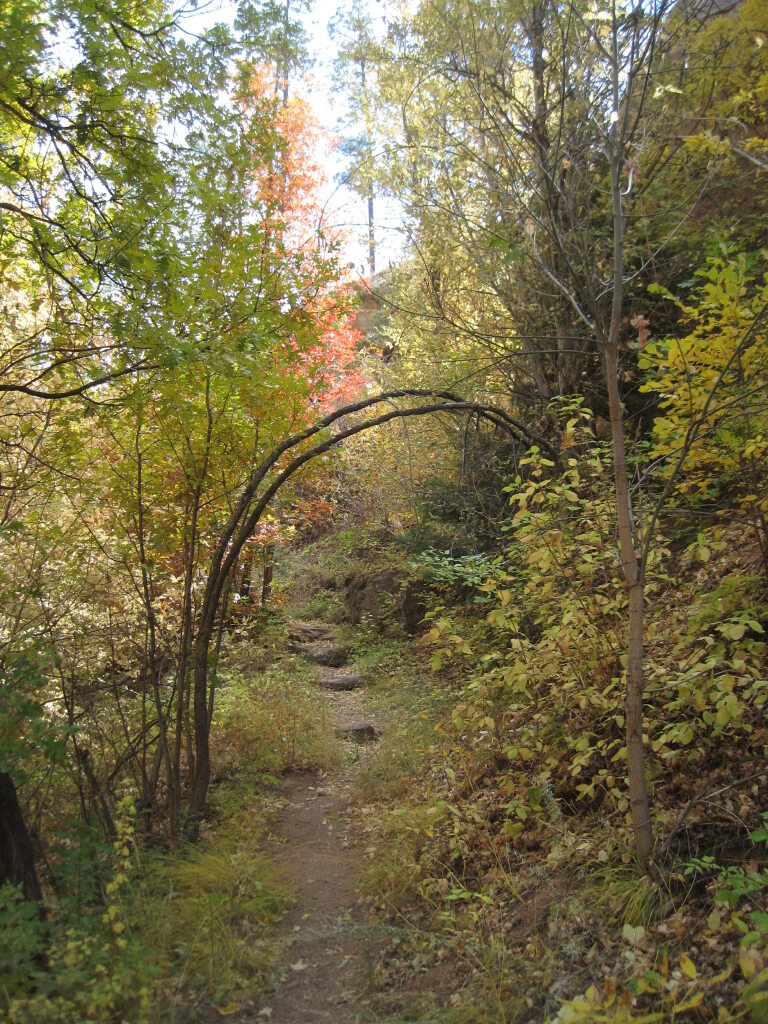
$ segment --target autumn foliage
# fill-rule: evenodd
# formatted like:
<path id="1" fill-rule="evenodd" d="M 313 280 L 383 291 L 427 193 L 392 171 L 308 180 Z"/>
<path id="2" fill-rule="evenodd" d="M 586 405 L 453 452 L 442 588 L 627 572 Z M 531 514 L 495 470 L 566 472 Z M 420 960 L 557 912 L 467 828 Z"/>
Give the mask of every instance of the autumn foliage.
<path id="1" fill-rule="evenodd" d="M 251 77 L 249 96 L 240 98 L 244 111 L 257 112 L 270 120 L 272 131 L 260 134 L 261 144 L 254 155 L 253 177 L 249 187 L 255 206 L 262 212 L 265 229 L 271 240 L 274 258 L 290 262 L 302 283 L 310 282 L 321 265 L 326 271 L 343 239 L 340 229 L 326 224 L 323 197 L 329 183 L 326 168 L 336 143 L 315 118 L 306 99 L 296 95 L 285 100 L 274 89 L 275 75 L 273 67 L 263 66 Z M 364 375 L 354 367 L 364 338 L 352 324 L 350 289 L 340 284 L 336 276 L 334 284 L 304 302 L 303 312 L 310 318 L 315 341 L 306 348 L 295 337 L 291 344 L 300 357 L 300 374 L 305 395 L 305 406 L 308 416 L 332 410 L 359 397 L 364 389 Z M 286 374 L 294 376 L 297 369 L 286 366 Z"/>

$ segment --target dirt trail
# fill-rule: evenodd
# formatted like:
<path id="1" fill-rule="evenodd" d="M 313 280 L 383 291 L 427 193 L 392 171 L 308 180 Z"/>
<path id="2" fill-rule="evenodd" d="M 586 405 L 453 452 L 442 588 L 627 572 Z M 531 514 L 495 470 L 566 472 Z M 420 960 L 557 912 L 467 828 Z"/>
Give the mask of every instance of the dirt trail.
<path id="1" fill-rule="evenodd" d="M 375 744 L 358 744 L 344 739 L 345 765 L 330 774 L 294 773 L 284 778 L 280 792 L 288 802 L 275 821 L 273 854 L 295 891 L 296 903 L 280 924 L 279 936 L 285 944 L 281 959 L 281 976 L 273 992 L 266 994 L 256 1019 L 279 1024 L 365 1024 L 374 1019 L 368 984 L 376 938 L 367 924 L 366 915 L 356 902 L 355 886 L 360 866 L 360 854 L 353 844 L 346 813 L 354 797 L 352 784 L 362 762 L 372 755 Z M 363 722 L 377 725 L 366 713 L 360 692 L 328 692 L 326 697 L 332 728 L 341 729 Z"/>

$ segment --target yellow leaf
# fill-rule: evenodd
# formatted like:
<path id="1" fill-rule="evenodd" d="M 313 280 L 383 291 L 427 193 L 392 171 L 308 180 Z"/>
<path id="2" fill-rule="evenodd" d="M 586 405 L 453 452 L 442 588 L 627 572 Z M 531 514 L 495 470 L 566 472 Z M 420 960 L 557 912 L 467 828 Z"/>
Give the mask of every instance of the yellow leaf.
<path id="1" fill-rule="evenodd" d="M 613 978 L 607 978 L 604 983 L 603 996 L 603 1001 L 606 1008 L 610 1008 L 616 1000 L 616 984 Z"/>
<path id="2" fill-rule="evenodd" d="M 680 957 L 679 965 L 684 974 L 690 979 L 693 980 L 697 978 L 697 970 L 691 959 L 683 952 Z"/>
<path id="3" fill-rule="evenodd" d="M 713 986 L 729 978 L 733 971 L 732 965 L 728 965 L 725 969 L 709 979 L 709 985 Z"/>
<path id="4" fill-rule="evenodd" d="M 659 971 L 661 975 L 662 979 L 666 980 L 668 976 L 669 972 L 669 962 L 668 951 L 664 949 L 662 960 Z"/>
<path id="5" fill-rule="evenodd" d="M 700 1005 L 704 997 L 704 992 L 697 992 L 694 996 L 675 1006 L 674 1011 L 676 1016 Z"/>
<path id="6" fill-rule="evenodd" d="M 594 985 L 590 985 L 584 994 L 585 997 L 589 1005 L 594 1006 L 599 1006 L 600 998 L 597 990 Z"/>
<path id="7" fill-rule="evenodd" d="M 230 1002 L 217 1007 L 217 1011 L 220 1016 L 225 1017 L 230 1016 L 239 1011 L 241 1007 L 239 1003 Z"/>
<path id="8" fill-rule="evenodd" d="M 749 982 L 763 966 L 763 960 L 759 952 L 755 949 L 746 949 L 741 951 L 738 962 L 745 980 Z"/>

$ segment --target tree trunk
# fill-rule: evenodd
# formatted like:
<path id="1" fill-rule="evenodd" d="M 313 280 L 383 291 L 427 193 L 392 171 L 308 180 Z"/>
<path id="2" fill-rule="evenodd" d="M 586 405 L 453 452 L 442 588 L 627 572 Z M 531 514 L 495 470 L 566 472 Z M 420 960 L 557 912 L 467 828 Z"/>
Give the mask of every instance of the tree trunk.
<path id="1" fill-rule="evenodd" d="M 610 323 L 604 346 L 604 367 L 610 412 L 617 519 L 621 562 L 629 600 L 625 714 L 629 799 L 636 855 L 644 870 L 648 870 L 653 850 L 653 839 L 648 791 L 645 773 L 645 753 L 643 741 L 644 637 L 644 574 L 642 545 L 637 535 L 627 474 L 625 427 L 619 387 L 619 367 L 618 356 L 624 300 L 624 241 L 626 225 L 622 199 L 622 173 L 626 140 L 619 126 L 622 109 L 621 83 L 622 75 L 618 49 L 617 11 L 614 3 L 612 35 L 612 67 L 613 113 L 607 141 L 610 169 L 613 233 L 613 290 Z M 625 117 L 632 93 L 631 74 L 625 88 L 623 113 Z"/>
<path id="2" fill-rule="evenodd" d="M 637 856 L 643 867 L 647 867 L 653 852 L 653 838 L 650 811 L 650 803 L 645 772 L 646 759 L 643 738 L 643 700 L 644 678 L 643 662 L 644 628 L 644 578 L 638 565 L 636 581 L 629 589 L 629 626 L 626 693 L 626 733 L 630 808 Z"/>
<path id="3" fill-rule="evenodd" d="M 641 563 L 642 553 L 635 539 L 630 495 L 627 476 L 624 425 L 618 383 L 617 350 L 618 323 L 605 348 L 607 387 L 611 419 L 616 506 L 622 568 L 628 592 L 629 606 L 625 705 L 628 779 L 630 806 L 636 853 L 641 864 L 646 869 L 653 850 L 653 841 L 649 799 L 645 774 L 645 754 L 643 740 L 643 693 L 644 681 L 643 660 L 644 638 L 644 576 Z"/>
<path id="4" fill-rule="evenodd" d="M 274 571 L 274 548 L 270 545 L 265 545 L 264 558 L 261 603 L 261 610 L 265 609 L 269 601 Z"/>
<path id="5" fill-rule="evenodd" d="M 374 198 L 372 188 L 369 184 L 369 193 L 367 198 L 368 214 L 368 236 L 369 258 L 370 276 L 372 277 L 376 274 L 374 220 Z"/>
<path id="6" fill-rule="evenodd" d="M 208 658 L 214 626 L 215 603 L 212 609 L 204 604 L 194 650 L 194 683 L 193 696 L 195 751 L 195 765 L 189 803 L 190 821 L 193 833 L 205 808 L 210 777 L 209 724 L 208 713 Z"/>
<path id="7" fill-rule="evenodd" d="M 13 780 L 8 773 L 0 772 L 0 886 L 6 883 L 20 885 L 24 898 L 41 903 L 42 895 L 36 872 L 32 842 L 27 829 Z"/>

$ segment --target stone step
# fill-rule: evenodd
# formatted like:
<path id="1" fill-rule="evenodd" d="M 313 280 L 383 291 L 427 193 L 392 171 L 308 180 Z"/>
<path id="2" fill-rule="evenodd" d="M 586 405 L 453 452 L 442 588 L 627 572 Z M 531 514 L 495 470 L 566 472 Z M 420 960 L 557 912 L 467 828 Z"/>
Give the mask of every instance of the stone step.
<path id="1" fill-rule="evenodd" d="M 371 723 L 352 723 L 335 729 L 335 732 L 338 737 L 354 741 L 360 743 L 373 741 L 379 738 L 380 733 Z"/>
<path id="2" fill-rule="evenodd" d="M 317 664 L 328 667 L 341 667 L 346 663 L 349 653 L 348 648 L 320 641 L 315 643 L 292 642 L 289 646 L 291 651 L 300 655 Z"/>
<path id="3" fill-rule="evenodd" d="M 355 672 L 346 672 L 336 674 L 322 675 L 318 676 L 317 681 L 320 687 L 333 691 L 347 691 L 359 688 L 363 683 L 363 679 L 361 675 Z"/>
<path id="4" fill-rule="evenodd" d="M 335 634 L 334 628 L 326 623 L 318 622 L 292 622 L 289 627 L 291 640 L 302 642 L 325 641 L 329 641 L 333 639 Z"/>

